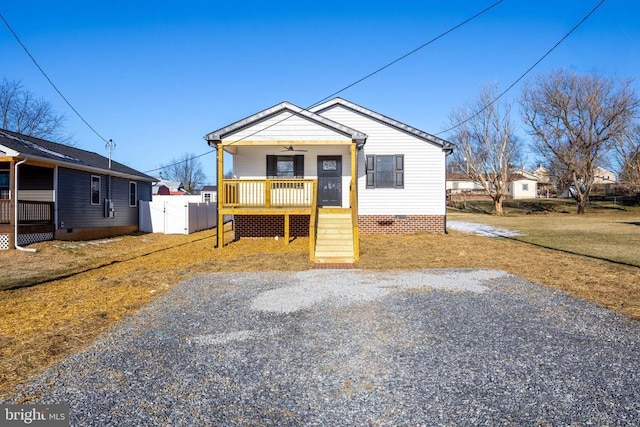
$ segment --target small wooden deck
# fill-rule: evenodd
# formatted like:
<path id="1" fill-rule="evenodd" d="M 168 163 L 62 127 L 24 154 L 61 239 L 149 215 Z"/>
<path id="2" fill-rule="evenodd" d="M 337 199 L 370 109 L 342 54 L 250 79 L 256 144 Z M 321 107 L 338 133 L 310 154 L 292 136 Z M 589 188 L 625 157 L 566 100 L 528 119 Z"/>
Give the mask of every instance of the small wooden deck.
<path id="1" fill-rule="evenodd" d="M 306 179 L 286 178 L 284 179 L 223 179 L 222 184 L 218 188 L 218 220 L 220 224 L 225 215 L 284 215 L 284 240 L 287 245 L 290 241 L 289 228 L 290 215 L 310 215 L 313 224 L 315 222 L 317 179 Z M 223 247 L 224 243 L 222 232 L 218 238 L 218 247 Z M 310 235 L 315 236 L 315 230 L 312 231 L 310 225 Z"/>
<path id="2" fill-rule="evenodd" d="M 358 246 L 357 208 L 338 208 L 346 217 L 345 223 L 349 228 L 349 255 L 341 245 L 339 255 L 336 251 L 335 257 L 328 253 L 335 246 L 333 240 L 327 243 L 327 238 L 321 247 L 323 251 L 321 258 L 316 257 L 318 232 L 319 210 L 317 204 L 317 179 L 312 179 L 281 178 L 279 179 L 223 179 L 218 191 L 218 220 L 220 224 L 225 215 L 280 215 L 284 217 L 284 244 L 289 244 L 290 238 L 290 216 L 295 215 L 309 215 L 309 249 L 311 261 L 351 263 L 358 259 L 359 245 Z M 352 206 L 356 205 L 355 186 L 350 185 L 350 201 Z M 218 247 L 222 248 L 224 244 L 223 232 L 218 237 Z"/>

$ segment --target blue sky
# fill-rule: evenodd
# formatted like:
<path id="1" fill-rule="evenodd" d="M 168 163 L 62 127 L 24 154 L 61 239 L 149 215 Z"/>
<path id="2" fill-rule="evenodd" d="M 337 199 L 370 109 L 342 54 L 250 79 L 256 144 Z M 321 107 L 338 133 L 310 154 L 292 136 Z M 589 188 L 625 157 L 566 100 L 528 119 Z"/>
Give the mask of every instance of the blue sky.
<path id="1" fill-rule="evenodd" d="M 270 2 L 246 1 L 191 1 L 171 2 L 114 0 L 107 2 L 68 1 L 64 2 L 36 1 L 11 2 L 0 5 L 0 11 L 60 91 L 101 135 L 116 142 L 114 159 L 142 171 L 149 171 L 186 153 L 200 154 L 210 151 L 202 137 L 209 132 L 285 100 L 305 108 L 415 48 L 495 2 L 491 0 L 407 1 L 290 1 Z M 448 127 L 451 110 L 473 99 L 483 83 L 495 82 L 505 89 L 588 13 L 599 0 L 506 0 L 475 20 L 371 78 L 340 94 L 340 96 L 435 135 Z M 596 13 L 532 72 L 531 76 L 562 67 L 585 73 L 594 72 L 619 78 L 636 77 L 640 69 L 640 4 L 634 0 L 606 0 Z M 51 102 L 57 111 L 66 115 L 65 130 L 73 135 L 78 147 L 106 155 L 105 143 L 84 125 L 50 86 L 6 28 L 0 23 L 1 77 L 21 80 L 26 88 Z M 200 158 L 210 184 L 215 182 L 215 155 Z M 509 93 L 510 100 L 518 96 L 521 83 Z M 514 120 L 519 124 L 519 114 L 514 106 Z"/>

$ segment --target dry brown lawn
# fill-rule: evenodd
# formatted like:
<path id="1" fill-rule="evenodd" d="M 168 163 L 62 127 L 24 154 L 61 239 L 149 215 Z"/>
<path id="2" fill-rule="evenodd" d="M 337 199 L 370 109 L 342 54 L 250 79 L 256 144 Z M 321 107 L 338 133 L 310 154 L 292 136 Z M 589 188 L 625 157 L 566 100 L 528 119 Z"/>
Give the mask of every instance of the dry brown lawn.
<path id="1" fill-rule="evenodd" d="M 308 238 L 295 239 L 289 246 L 273 239 L 240 239 L 219 250 L 214 248 L 216 231 L 210 230 L 187 236 L 172 236 L 156 234 L 129 236 L 91 244 L 74 242 L 46 242 L 33 245 L 39 252 L 0 251 L 0 257 L 5 273 L 0 282 L 0 289 L 15 284 L 39 283 L 32 286 L 0 291 L 0 395 L 10 393 L 13 388 L 64 357 L 81 349 L 124 317 L 130 315 L 147 302 L 188 278 L 202 273 L 252 271 L 297 271 L 312 268 L 308 255 Z M 399 269 L 452 267 L 500 269 L 545 285 L 561 289 L 579 297 L 591 300 L 636 319 L 640 319 L 640 269 L 542 248 L 521 242 L 451 232 L 446 235 L 429 234 L 361 236 L 361 258 L 356 267 L 364 269 Z"/>

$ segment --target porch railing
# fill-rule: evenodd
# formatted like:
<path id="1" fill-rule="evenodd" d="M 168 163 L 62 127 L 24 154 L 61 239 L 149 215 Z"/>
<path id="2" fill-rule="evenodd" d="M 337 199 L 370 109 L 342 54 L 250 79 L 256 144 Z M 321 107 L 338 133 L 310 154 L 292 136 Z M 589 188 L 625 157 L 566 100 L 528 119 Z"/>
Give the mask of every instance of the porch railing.
<path id="1" fill-rule="evenodd" d="M 301 207 L 312 207 L 315 190 L 315 179 L 224 179 L 222 187 L 222 194 L 218 195 L 221 206 L 227 208 L 268 208 Z"/>
<path id="2" fill-rule="evenodd" d="M 11 219 L 11 200 L 7 199 L 0 199 L 0 224 L 9 224 Z"/>
<path id="3" fill-rule="evenodd" d="M 52 224 L 53 220 L 54 202 L 28 201 L 18 201 L 18 224 L 23 225 L 31 225 Z M 0 202 L 0 224 L 10 224 L 12 211 L 11 200 L 7 199 L 2 199 Z"/>
<path id="4" fill-rule="evenodd" d="M 352 180 L 350 184 L 350 203 L 352 218 L 352 222 L 354 245 L 354 258 L 356 261 L 359 260 L 359 235 L 358 212 L 357 185 L 357 181 Z"/>

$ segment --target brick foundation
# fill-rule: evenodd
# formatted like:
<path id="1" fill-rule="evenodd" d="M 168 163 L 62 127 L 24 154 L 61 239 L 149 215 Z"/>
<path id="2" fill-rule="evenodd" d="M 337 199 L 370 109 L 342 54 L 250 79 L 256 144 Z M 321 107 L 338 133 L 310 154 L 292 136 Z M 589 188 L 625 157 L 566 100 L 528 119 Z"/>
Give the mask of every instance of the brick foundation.
<path id="1" fill-rule="evenodd" d="M 424 231 L 444 233 L 445 231 L 445 215 L 359 215 L 358 220 L 359 229 L 361 234 L 409 234 Z"/>
<path id="2" fill-rule="evenodd" d="M 265 237 L 284 236 L 284 215 L 234 215 L 234 230 L 236 238 L 249 237 Z M 290 237 L 302 237 L 309 236 L 309 227 L 310 215 L 290 215 Z"/>

